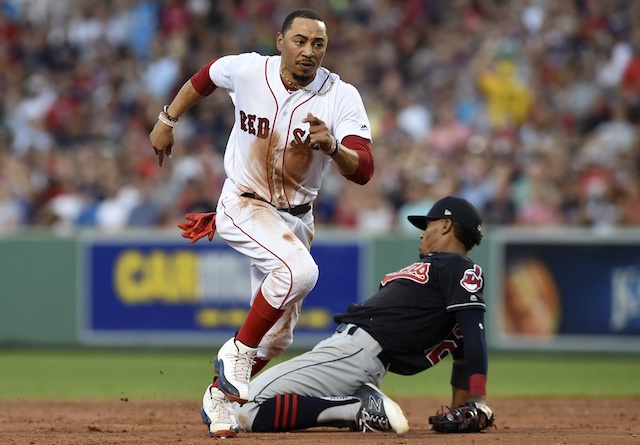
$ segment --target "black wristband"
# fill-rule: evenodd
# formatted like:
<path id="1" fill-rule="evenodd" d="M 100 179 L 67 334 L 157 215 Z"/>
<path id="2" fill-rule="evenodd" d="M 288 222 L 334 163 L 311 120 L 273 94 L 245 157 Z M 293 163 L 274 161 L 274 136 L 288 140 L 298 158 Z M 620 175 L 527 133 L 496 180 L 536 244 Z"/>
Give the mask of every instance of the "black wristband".
<path id="1" fill-rule="evenodd" d="M 171 115 L 168 114 L 168 111 L 169 105 L 164 105 L 162 112 L 165 117 L 170 121 L 174 123 L 177 123 L 179 119 L 171 116 Z"/>
<path id="2" fill-rule="evenodd" d="M 333 157 L 339 150 L 340 145 L 337 139 L 338 138 L 334 138 L 335 142 L 335 145 L 332 151 L 329 153 L 327 154 L 331 157 Z"/>

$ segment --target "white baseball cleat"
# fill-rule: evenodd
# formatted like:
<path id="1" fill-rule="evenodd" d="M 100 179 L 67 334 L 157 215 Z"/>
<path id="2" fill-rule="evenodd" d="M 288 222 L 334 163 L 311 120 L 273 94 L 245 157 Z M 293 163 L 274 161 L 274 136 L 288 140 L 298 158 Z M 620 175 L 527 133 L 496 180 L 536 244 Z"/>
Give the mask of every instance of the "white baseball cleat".
<path id="1" fill-rule="evenodd" d="M 406 433 L 409 429 L 408 422 L 399 405 L 383 393 L 374 384 L 368 383 L 363 386 L 353 395 L 361 401 L 361 406 L 356 415 L 357 430 L 364 432 L 370 431 L 377 432 L 393 431 L 399 434 Z"/>
<path id="2" fill-rule="evenodd" d="M 234 414 L 233 402 L 226 398 L 224 393 L 212 385 L 210 385 L 205 392 L 203 399 L 203 406 L 200 411 L 203 422 L 208 425 L 208 432 L 211 437 L 222 438 L 235 438 L 240 429 Z"/>
<path id="3" fill-rule="evenodd" d="M 249 394 L 249 382 L 254 361 L 257 354 L 258 348 L 251 347 L 247 346 L 231 337 L 221 348 L 214 362 L 215 369 L 219 376 L 219 389 L 231 400 L 243 404 L 248 400 Z"/>

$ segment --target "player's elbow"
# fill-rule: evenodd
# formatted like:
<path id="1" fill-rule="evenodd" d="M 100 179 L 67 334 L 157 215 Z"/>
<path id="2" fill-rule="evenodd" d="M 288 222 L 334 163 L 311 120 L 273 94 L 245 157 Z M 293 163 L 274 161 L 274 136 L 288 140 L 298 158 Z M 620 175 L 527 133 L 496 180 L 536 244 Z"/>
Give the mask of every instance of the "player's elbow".
<path id="1" fill-rule="evenodd" d="M 343 139 L 342 143 L 344 146 L 357 153 L 357 159 L 354 172 L 348 174 L 342 173 L 345 178 L 360 185 L 366 184 L 373 177 L 374 171 L 374 161 L 371 146 L 371 141 L 357 136 L 348 136 Z"/>
<path id="2" fill-rule="evenodd" d="M 374 172 L 374 166 L 373 159 L 374 158 L 360 155 L 359 160 L 358 166 L 354 173 L 345 176 L 348 180 L 360 185 L 364 185 L 368 183 L 373 176 Z"/>
<path id="3" fill-rule="evenodd" d="M 360 185 L 364 185 L 368 183 L 372 176 L 372 174 L 366 176 L 355 173 L 353 174 L 346 177 L 346 178 L 351 181 L 355 183 Z"/>

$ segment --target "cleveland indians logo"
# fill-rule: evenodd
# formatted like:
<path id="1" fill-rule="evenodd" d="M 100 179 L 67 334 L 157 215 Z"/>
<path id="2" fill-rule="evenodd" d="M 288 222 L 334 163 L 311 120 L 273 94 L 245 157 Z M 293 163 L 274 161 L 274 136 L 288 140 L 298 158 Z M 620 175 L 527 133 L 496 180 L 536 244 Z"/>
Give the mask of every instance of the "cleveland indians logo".
<path id="1" fill-rule="evenodd" d="M 466 290 L 471 293 L 478 291 L 483 285 L 482 270 L 480 266 L 474 265 L 473 269 L 467 269 L 464 273 L 464 275 L 459 284 Z"/>
<path id="2" fill-rule="evenodd" d="M 408 279 L 420 284 L 424 284 L 428 282 L 429 278 L 428 271 L 429 273 L 430 263 L 417 262 L 398 271 L 386 275 L 381 282 L 383 286 L 396 279 Z"/>

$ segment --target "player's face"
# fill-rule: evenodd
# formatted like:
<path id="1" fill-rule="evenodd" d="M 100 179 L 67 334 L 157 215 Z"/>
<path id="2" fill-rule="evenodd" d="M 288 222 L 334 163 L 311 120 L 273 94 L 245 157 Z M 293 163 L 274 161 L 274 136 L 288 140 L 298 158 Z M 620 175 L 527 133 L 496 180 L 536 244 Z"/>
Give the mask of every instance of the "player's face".
<path id="1" fill-rule="evenodd" d="M 441 238 L 442 226 L 443 220 L 432 220 L 427 222 L 427 226 L 420 236 L 419 250 L 421 259 L 427 256 L 429 253 L 437 251 L 437 247 L 438 243 Z"/>
<path id="2" fill-rule="evenodd" d="M 306 85 L 314 79 L 317 70 L 321 65 L 326 52 L 328 40 L 325 23 L 316 20 L 301 18 L 295 18 L 291 27 L 284 36 L 278 32 L 277 39 L 277 47 L 281 54 L 284 71 L 287 76 L 301 85 Z"/>

